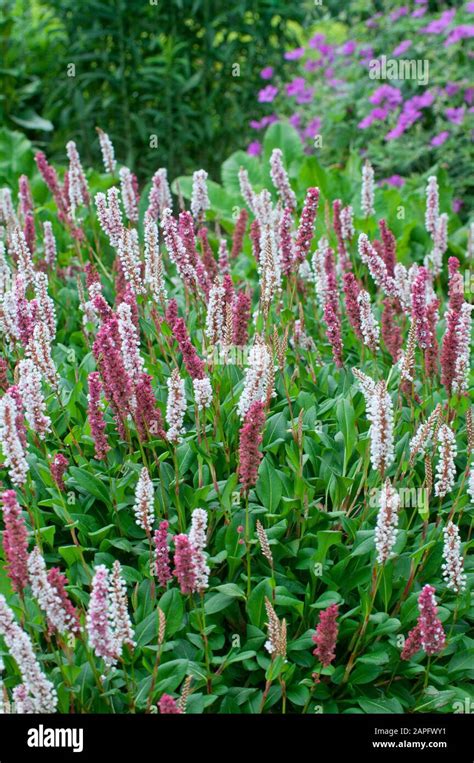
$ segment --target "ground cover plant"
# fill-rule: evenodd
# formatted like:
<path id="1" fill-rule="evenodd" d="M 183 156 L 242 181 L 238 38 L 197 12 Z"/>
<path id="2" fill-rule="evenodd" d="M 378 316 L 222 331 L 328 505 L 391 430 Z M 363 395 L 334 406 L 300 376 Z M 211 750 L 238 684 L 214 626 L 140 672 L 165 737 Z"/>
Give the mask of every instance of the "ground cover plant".
<path id="1" fill-rule="evenodd" d="M 412 190 L 377 187 L 372 166 L 353 157 L 344 171 L 324 168 L 306 153 L 294 129 L 276 123 L 266 131 L 261 158 L 237 151 L 223 164 L 220 183 L 211 182 L 202 169 L 169 185 L 166 169 L 158 169 L 148 185 L 140 188 L 131 170 L 117 164 L 109 137 L 98 130 L 105 172 L 84 170 L 74 141 L 66 144 L 67 170 L 56 170 L 40 151 L 35 159 L 39 174 L 1 191 L 1 395 L 0 400 L 2 551 L 0 582 L 1 703 L 3 712 L 278 713 L 464 712 L 472 700 L 471 522 L 474 493 L 471 345 L 472 234 L 450 211 L 452 195 L 444 173 L 425 176 Z"/>
<path id="2" fill-rule="evenodd" d="M 472 66 L 474 27 L 472 2 L 455 4 L 422 2 L 403 3 L 381 3 L 375 9 L 358 2 L 350 3 L 331 16 L 316 7 L 313 17 L 315 24 L 311 31 L 302 31 L 299 46 L 281 53 L 286 69 L 283 73 L 270 62 L 261 70 L 261 85 L 256 94 L 255 114 L 250 124 L 256 132 L 248 150 L 256 154 L 262 149 L 259 135 L 272 121 L 287 119 L 299 132 L 308 152 L 315 154 L 325 164 L 336 163 L 343 167 L 352 150 L 361 151 L 375 167 L 379 182 L 400 187 L 411 177 L 425 173 L 432 165 L 448 168 L 454 193 L 454 209 L 468 214 L 472 204 L 473 180 L 471 165 L 474 97 L 470 73 Z"/>

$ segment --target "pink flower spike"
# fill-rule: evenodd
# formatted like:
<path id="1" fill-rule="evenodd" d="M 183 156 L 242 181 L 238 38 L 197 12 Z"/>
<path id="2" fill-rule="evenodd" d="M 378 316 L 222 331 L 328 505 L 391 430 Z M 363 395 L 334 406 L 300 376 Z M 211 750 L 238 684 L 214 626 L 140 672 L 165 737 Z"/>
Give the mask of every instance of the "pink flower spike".
<path id="1" fill-rule="evenodd" d="M 256 484 L 259 464 L 262 457 L 259 447 L 262 441 L 262 432 L 265 422 L 264 404 L 256 400 L 250 407 L 245 415 L 243 425 L 240 431 L 239 442 L 239 475 L 245 491 Z"/>
<path id="2" fill-rule="evenodd" d="M 65 490 L 64 478 L 64 474 L 69 465 L 68 459 L 64 457 L 61 453 L 57 453 L 54 457 L 50 465 L 51 474 L 56 484 L 60 490 Z"/>
<path id="3" fill-rule="evenodd" d="M 189 594 L 195 592 L 196 580 L 193 549 L 190 543 L 188 536 L 184 534 L 175 535 L 174 542 L 175 546 L 174 563 L 175 567 L 174 574 L 179 582 L 180 589 L 183 594 Z"/>
<path id="4" fill-rule="evenodd" d="M 243 291 L 239 291 L 234 300 L 232 307 L 233 331 L 232 341 L 236 346 L 241 347 L 246 346 L 248 339 L 248 328 L 251 315 L 251 302 L 250 295 Z"/>
<path id="5" fill-rule="evenodd" d="M 273 184 L 277 190 L 282 203 L 286 207 L 292 212 L 296 209 L 296 198 L 295 194 L 291 188 L 287 172 L 283 165 L 283 154 L 280 148 L 274 148 L 270 160 L 270 172 Z"/>
<path id="6" fill-rule="evenodd" d="M 420 630 L 421 644 L 426 654 L 431 655 L 441 652 L 444 648 L 446 643 L 446 638 L 444 630 L 437 613 L 437 609 L 435 597 L 435 588 L 429 585 L 425 585 L 420 594 L 418 600 L 418 605 L 420 613 L 418 621 Z"/>
<path id="7" fill-rule="evenodd" d="M 3 546 L 7 568 L 7 574 L 11 581 L 14 590 L 20 594 L 28 584 L 28 572 L 27 568 L 28 558 L 28 535 L 25 523 L 14 490 L 6 490 L 1 497 L 3 505 L 3 517 L 5 528 L 3 535 Z"/>
<path id="8" fill-rule="evenodd" d="M 169 524 L 167 520 L 161 521 L 157 530 L 156 529 L 154 534 L 155 556 L 155 566 L 154 573 L 158 579 L 159 583 L 162 587 L 166 587 L 168 581 L 172 579 L 172 575 L 170 569 L 170 556 L 167 538 Z"/>
<path id="9" fill-rule="evenodd" d="M 287 207 L 285 207 L 281 219 L 279 228 L 281 257 L 281 263 L 282 273 L 285 275 L 289 275 L 292 271 L 295 258 L 294 246 L 291 232 L 293 221 L 291 210 Z"/>
<path id="10" fill-rule="evenodd" d="M 361 288 L 353 273 L 344 273 L 344 286 L 343 286 L 345 301 L 345 307 L 349 321 L 356 335 L 360 339 L 362 339 L 362 335 L 360 321 L 360 314 L 358 302 L 358 298 Z"/>
<path id="11" fill-rule="evenodd" d="M 88 385 L 89 385 L 88 406 L 87 413 L 95 448 L 95 457 L 99 460 L 104 459 L 110 447 L 104 432 L 106 427 L 100 402 L 102 387 L 99 372 L 93 372 L 89 374 Z"/>
<path id="12" fill-rule="evenodd" d="M 318 646 L 312 652 L 319 660 L 324 668 L 328 667 L 335 658 L 335 650 L 338 632 L 337 618 L 339 613 L 339 608 L 337 604 L 333 604 L 321 612 L 319 622 L 317 626 L 316 631 L 312 638 L 313 642 Z"/>
<path id="13" fill-rule="evenodd" d="M 248 212 L 244 207 L 240 212 L 234 229 L 230 256 L 232 260 L 239 255 L 242 250 L 242 246 L 248 219 Z"/>
<path id="14" fill-rule="evenodd" d="M 192 379 L 201 379 L 205 377 L 204 367 L 204 363 L 199 357 L 190 339 L 185 322 L 183 318 L 177 318 L 172 326 L 173 334 L 178 344 L 183 357 L 183 361 L 188 372 Z"/>
<path id="15" fill-rule="evenodd" d="M 319 199 L 319 189 L 313 187 L 308 189 L 305 200 L 299 226 L 297 233 L 295 245 L 296 253 L 296 260 L 300 263 L 304 261 L 308 255 L 314 233 L 314 228 Z"/>
<path id="16" fill-rule="evenodd" d="M 402 660 L 409 660 L 422 648 L 420 628 L 418 623 L 409 633 L 407 637 L 402 651 L 400 656 Z"/>
<path id="17" fill-rule="evenodd" d="M 109 588 L 110 584 L 109 573 L 104 565 L 98 565 L 95 568 L 86 621 L 86 625 L 89 645 L 97 657 L 102 657 L 109 665 L 115 661 L 115 647 L 113 639 L 113 634 L 109 618 Z"/>
<path id="18" fill-rule="evenodd" d="M 158 706 L 160 714 L 182 714 L 182 712 L 179 708 L 175 700 L 169 695 L 163 694 L 158 703 Z"/>
<path id="19" fill-rule="evenodd" d="M 47 574 L 48 581 L 51 586 L 56 592 L 61 602 L 62 608 L 66 614 L 66 620 L 69 626 L 69 630 L 74 633 L 80 633 L 80 624 L 78 612 L 70 600 L 65 588 L 68 584 L 68 578 L 62 573 L 58 567 L 52 567 Z"/>

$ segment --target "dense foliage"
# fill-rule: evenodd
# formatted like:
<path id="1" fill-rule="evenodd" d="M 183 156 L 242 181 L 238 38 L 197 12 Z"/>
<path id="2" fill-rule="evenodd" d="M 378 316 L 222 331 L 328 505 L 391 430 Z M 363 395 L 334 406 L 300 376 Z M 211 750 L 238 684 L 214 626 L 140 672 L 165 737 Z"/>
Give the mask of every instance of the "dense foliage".
<path id="1" fill-rule="evenodd" d="M 324 18 L 301 38 L 297 48 L 281 53 L 286 68 L 284 75 L 269 62 L 264 68 L 252 125 L 257 132 L 248 150 L 256 154 L 260 149 L 258 133 L 275 119 L 286 119 L 297 128 L 308 152 L 316 154 L 323 163 L 343 165 L 354 148 L 368 157 L 376 169 L 377 177 L 393 185 L 402 186 L 407 177 L 427 172 L 430 168 L 443 167 L 448 169 L 454 193 L 456 209 L 468 214 L 473 198 L 472 137 L 474 125 L 474 91 L 471 78 L 474 29 L 473 2 L 455 4 L 418 2 L 405 4 L 385 3 L 371 7 L 364 3 L 355 2 L 340 10 L 339 18 Z M 384 61 L 384 68 L 377 80 L 375 62 Z"/>
<path id="2" fill-rule="evenodd" d="M 36 160 L 51 189 L 35 174 L 31 200 L 26 177 L 21 180 L 19 209 L 4 190 L 0 206 L 6 250 L 1 259 L 2 390 L 1 404 L 3 526 L 0 612 L 3 706 L 46 708 L 67 712 L 190 712 L 388 713 L 462 710 L 472 698 L 472 557 L 465 558 L 466 589 L 461 568 L 471 541 L 474 435 L 469 407 L 473 378 L 469 361 L 469 288 L 463 295 L 464 271 L 472 254 L 472 240 L 455 215 L 441 236 L 453 195 L 441 170 L 437 180 L 411 181 L 402 189 L 373 189 L 369 168 L 352 155 L 346 170 L 326 169 L 305 153 L 297 132 L 278 123 L 267 130 L 260 159 L 237 151 L 223 165 L 220 185 L 200 173 L 174 182 L 176 221 L 165 208 L 171 203 L 164 172 L 155 175 L 150 199 L 123 167 L 119 177 L 108 150 L 109 174 L 84 174 L 73 143 L 68 145 L 69 173 L 58 178 L 40 155 Z M 30 643 L 40 673 L 21 671 L 17 629 Z M 366 297 L 355 301 L 348 294 L 348 282 Z M 446 532 L 462 541 L 446 550 Z M 424 426 L 421 451 L 412 442 Z M 442 254 L 441 273 L 432 247 Z M 194 220 L 182 208 L 188 198 Z"/>
<path id="3" fill-rule="evenodd" d="M 154 171 L 158 155 L 176 173 L 193 169 L 193 157 L 199 156 L 212 172 L 235 145 L 234 136 L 249 134 L 248 121 L 259 71 L 267 60 L 279 61 L 279 49 L 295 39 L 288 19 L 302 19 L 303 7 L 278 0 L 242 0 L 227 7 L 218 0 L 159 0 L 85 0 L 79 3 L 68 0 L 8 0 L 2 4 L 1 39 L 3 67 L 0 72 L 2 122 L 11 128 L 19 125 L 36 144 L 48 143 L 49 153 L 59 158 L 65 141 L 74 138 L 87 162 L 98 161 L 87 138 L 90 125 L 102 124 L 114 140 L 118 156 L 142 175 Z"/>

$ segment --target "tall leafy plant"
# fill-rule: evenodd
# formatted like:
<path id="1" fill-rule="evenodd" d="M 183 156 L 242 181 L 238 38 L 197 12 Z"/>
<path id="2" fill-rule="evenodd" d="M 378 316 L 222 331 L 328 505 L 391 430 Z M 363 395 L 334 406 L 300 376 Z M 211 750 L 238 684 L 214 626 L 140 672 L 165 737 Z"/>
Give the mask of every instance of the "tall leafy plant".
<path id="1" fill-rule="evenodd" d="M 166 164 L 173 174 L 188 171 L 199 162 L 213 173 L 235 144 L 235 135 L 247 135 L 252 102 L 260 80 L 260 69 L 269 62 L 277 64 L 286 45 L 294 42 L 294 27 L 287 21 L 303 19 L 305 10 L 296 3 L 286 3 L 281 0 L 243 0 L 228 6 L 217 0 L 171 0 L 167 2 L 136 0 L 88 0 L 78 3 L 67 0 L 50 0 L 35 4 L 53 16 L 62 33 L 61 46 L 45 72 L 39 57 L 28 62 L 32 77 L 38 70 L 42 87 L 35 96 L 38 109 L 42 109 L 55 126 L 49 149 L 58 159 L 63 157 L 65 140 L 76 140 L 83 156 L 89 163 L 98 158 L 98 145 L 94 138 L 94 127 L 99 124 L 112 136 L 121 160 L 130 164 L 142 175 Z M 29 39 L 26 21 L 15 21 L 16 56 L 24 55 L 22 40 Z M 30 24 L 37 29 L 39 13 L 29 17 Z"/>

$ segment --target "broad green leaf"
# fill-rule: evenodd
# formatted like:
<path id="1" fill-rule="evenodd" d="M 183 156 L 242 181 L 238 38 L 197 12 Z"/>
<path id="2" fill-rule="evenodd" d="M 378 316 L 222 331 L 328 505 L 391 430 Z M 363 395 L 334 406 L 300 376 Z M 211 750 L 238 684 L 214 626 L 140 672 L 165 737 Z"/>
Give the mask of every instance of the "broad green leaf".
<path id="1" fill-rule="evenodd" d="M 282 491 L 281 481 L 277 472 L 270 462 L 268 457 L 264 457 L 259 468 L 259 475 L 256 486 L 257 494 L 265 508 L 271 513 L 274 513 L 280 502 Z"/>
<path id="2" fill-rule="evenodd" d="M 74 479 L 75 482 L 88 493 L 102 501 L 108 506 L 110 503 L 110 496 L 106 485 L 100 478 L 95 475 L 90 473 L 84 469 L 73 466 L 69 466 L 68 472 Z"/>

